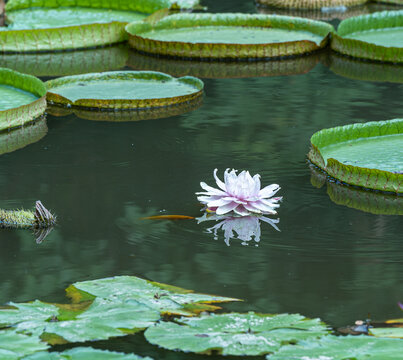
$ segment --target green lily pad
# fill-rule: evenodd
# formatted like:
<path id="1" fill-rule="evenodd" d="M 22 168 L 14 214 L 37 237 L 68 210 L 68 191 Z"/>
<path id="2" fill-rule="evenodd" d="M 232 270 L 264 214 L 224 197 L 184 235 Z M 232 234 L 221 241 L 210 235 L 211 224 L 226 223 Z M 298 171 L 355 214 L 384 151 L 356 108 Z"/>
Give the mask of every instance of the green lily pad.
<path id="1" fill-rule="evenodd" d="M 267 360 L 351 360 L 396 360 L 400 358 L 402 354 L 403 341 L 396 339 L 380 339 L 363 335 L 361 336 L 326 336 L 318 340 L 310 340 L 302 342 L 296 345 L 283 346 L 276 354 L 267 356 Z"/>
<path id="2" fill-rule="evenodd" d="M 297 9 L 317 9 L 326 8 L 347 7 L 360 5 L 365 4 L 369 0 L 256 0 L 260 5 L 270 6 L 278 8 Z"/>
<path id="3" fill-rule="evenodd" d="M 134 354 L 127 354 L 118 352 L 114 352 L 103 350 L 95 349 L 88 347 L 78 347 L 73 349 L 72 349 L 61 352 L 39 352 L 29 356 L 23 358 L 20 360 L 90 360 L 94 359 L 99 360 L 153 360 L 148 357 L 141 357 Z"/>
<path id="4" fill-rule="evenodd" d="M 129 56 L 128 65 L 135 70 L 147 69 L 153 71 L 158 71 L 170 74 L 174 76 L 195 76 L 201 78 L 236 78 L 295 75 L 304 74 L 309 72 L 319 63 L 320 59 L 323 55 L 320 53 L 314 53 L 307 56 L 286 59 L 267 61 L 241 62 L 203 61 L 190 61 L 178 59 L 166 58 L 161 58 L 149 56 L 132 51 Z"/>
<path id="5" fill-rule="evenodd" d="M 401 327 L 389 327 L 387 328 L 376 328 L 370 329 L 369 334 L 370 334 L 376 337 L 383 338 L 399 338 L 403 339 L 403 328 Z"/>
<path id="6" fill-rule="evenodd" d="M 60 0 L 56 2 L 52 0 L 11 0 L 6 4 L 7 19 L 9 23 L 6 28 L 0 28 L 0 50 L 4 52 L 26 52 L 49 51 L 99 46 L 121 42 L 127 39 L 124 28 L 127 23 L 142 20 L 155 11 L 172 7 L 192 7 L 197 4 L 197 0 L 154 0 L 150 1 L 142 0 L 122 0 L 118 1 L 104 0 L 93 2 L 85 0 Z"/>
<path id="7" fill-rule="evenodd" d="M 402 194 L 403 190 L 403 119 L 349 125 L 322 130 L 311 136 L 311 149 L 308 156 L 311 161 L 334 178 L 346 183 L 366 188 Z"/>
<path id="8" fill-rule="evenodd" d="M 147 109 L 120 111 L 105 111 L 101 109 L 98 110 L 82 108 L 69 108 L 57 105 L 49 105 L 47 109 L 47 113 L 54 116 L 68 116 L 72 114 L 82 119 L 94 121 L 121 122 L 127 122 L 147 120 L 167 118 L 169 117 L 181 115 L 198 109 L 202 104 L 202 96 L 191 101 L 178 104 L 171 106 Z"/>
<path id="9" fill-rule="evenodd" d="M 36 142 L 43 138 L 47 134 L 48 130 L 47 124 L 45 118 L 40 120 L 29 124 L 23 127 L 9 131 L 0 133 L 0 155 L 18 150 L 28 145 Z"/>
<path id="10" fill-rule="evenodd" d="M 333 34 L 331 45 L 332 49 L 339 52 L 353 57 L 397 63 L 403 61 L 403 10 L 398 11 L 392 11 L 378 12 L 370 15 L 360 16 L 344 20 L 340 24 L 336 33 Z"/>
<path id="11" fill-rule="evenodd" d="M 185 77 L 177 79 L 163 73 L 144 71 L 121 71 L 117 72 L 96 73 L 65 77 L 45 82 L 48 89 L 47 98 L 50 103 L 60 104 L 77 107 L 97 108 L 108 109 L 136 109 L 169 106 L 193 100 L 201 96 L 203 92 L 203 84 L 199 79 L 191 77 Z"/>
<path id="12" fill-rule="evenodd" d="M 122 45 L 117 45 L 94 49 L 80 50 L 68 52 L 44 53 L 26 53 L 14 54 L 6 53 L 0 54 L 0 66 L 6 67 L 23 73 L 41 77 L 55 77 L 73 75 L 94 72 L 98 72 L 116 70 L 123 68 L 126 64 L 128 57 L 128 50 L 126 46 Z"/>
<path id="13" fill-rule="evenodd" d="M 332 202 L 338 205 L 341 205 L 358 210 L 378 215 L 403 215 L 403 197 L 380 192 L 374 192 L 335 183 L 336 182 L 327 181 L 327 175 L 311 166 L 311 184 L 319 189 L 327 183 L 327 193 Z"/>
<path id="14" fill-rule="evenodd" d="M 46 343 L 42 342 L 40 338 L 36 336 L 29 336 L 22 334 L 20 334 L 13 330 L 0 330 L 0 358 L 3 360 L 17 360 L 26 355 L 32 354 L 38 351 L 42 351 L 48 349 L 49 346 Z"/>
<path id="15" fill-rule="evenodd" d="M 117 300 L 122 301 L 131 299 L 142 303 L 150 308 L 158 311 L 163 314 L 171 314 L 192 316 L 202 311 L 216 310 L 218 307 L 212 306 L 211 303 L 219 303 L 233 301 L 240 301 L 237 299 L 193 293 L 192 291 L 154 282 L 149 281 L 135 277 L 124 276 L 108 278 L 75 283 L 67 289 L 67 294 L 76 302 L 97 297 L 114 301 Z"/>
<path id="16" fill-rule="evenodd" d="M 195 318 L 182 318 L 177 320 L 179 324 L 171 322 L 160 322 L 146 330 L 145 337 L 151 343 L 172 350 L 181 350 L 186 352 L 205 353 L 217 352 L 223 355 L 235 355 L 239 356 L 260 355 L 275 352 L 284 344 L 297 342 L 307 339 L 316 339 L 328 333 L 327 327 L 318 319 L 309 319 L 297 314 L 266 315 L 253 313 L 243 314 L 231 313 L 219 315 L 214 314 Z"/>
<path id="17" fill-rule="evenodd" d="M 153 23 L 147 22 L 137 22 L 127 25 L 126 30 L 129 34 L 129 44 L 137 50 L 147 53 L 178 57 L 195 58 L 230 58 L 234 59 L 247 58 L 270 58 L 305 54 L 323 48 L 327 43 L 329 34 L 334 30 L 331 25 L 299 18 L 263 15 L 235 14 L 176 14 L 162 19 Z"/>
<path id="18" fill-rule="evenodd" d="M 3 327 L 13 325 L 24 322 L 28 322 L 33 320 L 39 322 L 43 322 L 53 317 L 58 315 L 58 309 L 56 306 L 49 304 L 37 300 L 30 303 L 9 303 L 10 308 L 0 309 L 0 327 Z"/>
<path id="19" fill-rule="evenodd" d="M 32 76 L 23 74 L 6 68 L 0 68 L 0 130 L 11 129 L 21 126 L 38 118 L 46 111 L 46 89 L 43 83 L 38 79 Z"/>
<path id="20" fill-rule="evenodd" d="M 329 66 L 332 71 L 338 75 L 356 80 L 360 80 L 382 82 L 403 83 L 403 64 L 396 64 L 377 62 L 370 62 L 351 58 L 340 55 L 336 53 L 332 53 L 329 63 Z"/>

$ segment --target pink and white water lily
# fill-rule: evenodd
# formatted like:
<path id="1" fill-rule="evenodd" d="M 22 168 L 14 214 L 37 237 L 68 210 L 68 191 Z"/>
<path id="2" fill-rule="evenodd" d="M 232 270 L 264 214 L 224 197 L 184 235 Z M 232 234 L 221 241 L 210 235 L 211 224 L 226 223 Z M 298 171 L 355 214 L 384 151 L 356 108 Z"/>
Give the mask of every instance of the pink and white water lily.
<path id="1" fill-rule="evenodd" d="M 214 212 L 218 215 L 228 214 L 232 212 L 240 216 L 248 216 L 252 214 L 262 215 L 267 214 L 273 215 L 278 213 L 274 210 L 280 206 L 278 202 L 282 200 L 282 197 L 273 197 L 280 189 L 279 184 L 272 184 L 261 189 L 260 175 L 257 174 L 252 177 L 248 171 L 243 171 L 237 176 L 237 170 L 233 170 L 226 169 L 224 173 L 224 182 L 219 179 L 217 175 L 218 170 L 214 169 L 214 177 L 219 189 L 210 186 L 203 182 L 199 184 L 205 192 L 197 192 L 198 199 L 202 204 L 206 205 L 207 209 Z"/>

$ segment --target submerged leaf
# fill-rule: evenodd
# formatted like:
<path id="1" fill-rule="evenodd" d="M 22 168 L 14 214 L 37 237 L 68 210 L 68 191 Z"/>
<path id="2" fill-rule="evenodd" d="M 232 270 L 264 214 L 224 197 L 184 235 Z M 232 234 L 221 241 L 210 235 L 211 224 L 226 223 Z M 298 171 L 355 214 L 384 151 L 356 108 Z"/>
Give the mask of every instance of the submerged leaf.
<path id="1" fill-rule="evenodd" d="M 205 315 L 198 318 L 179 318 L 176 323 L 170 322 L 160 322 L 146 330 L 145 337 L 151 343 L 172 350 L 181 350 L 186 352 L 205 353 L 217 352 L 224 355 L 261 355 L 277 351 L 283 344 L 292 343 L 311 338 L 315 339 L 328 334 L 328 328 L 318 319 L 309 319 L 297 314 L 268 315 L 252 313 L 245 314 L 232 313 L 219 315 Z"/>

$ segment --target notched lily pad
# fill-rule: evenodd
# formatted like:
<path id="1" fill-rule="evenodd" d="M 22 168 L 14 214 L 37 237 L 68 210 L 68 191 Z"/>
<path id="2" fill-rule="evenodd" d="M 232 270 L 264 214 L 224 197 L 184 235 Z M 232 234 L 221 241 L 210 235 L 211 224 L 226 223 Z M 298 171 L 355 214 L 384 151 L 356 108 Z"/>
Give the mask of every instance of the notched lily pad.
<path id="1" fill-rule="evenodd" d="M 389 62 L 399 63 L 403 63 L 403 11 L 387 11 L 383 12 L 378 12 L 370 15 L 360 16 L 348 19 L 341 22 L 336 33 L 333 34 L 331 45 L 332 49 L 343 54 L 359 58 Z"/>
<path id="2" fill-rule="evenodd" d="M 45 343 L 41 341 L 39 337 L 34 335 L 30 336 L 18 333 L 14 330 L 0 330 L 0 358 L 4 360 L 19 360 L 24 356 L 32 354 L 38 351 L 42 351 L 48 349 L 49 346 Z"/>
<path id="3" fill-rule="evenodd" d="M 326 336 L 318 340 L 307 340 L 295 345 L 284 346 L 276 354 L 267 356 L 266 360 L 339 360 L 344 359 L 365 360 L 369 359 L 374 360 L 395 360 L 401 357 L 403 341 L 395 339 L 380 339 L 364 335 L 358 336 Z"/>
<path id="4" fill-rule="evenodd" d="M 202 96 L 203 90 L 203 82 L 196 78 L 192 77 L 184 77 L 177 79 L 163 73 L 147 71 L 120 71 L 116 72 L 97 73 L 65 77 L 45 82 L 48 90 L 47 98 L 50 103 L 76 107 L 107 109 L 138 109 L 164 107 L 187 102 L 194 100 Z"/>
<path id="5" fill-rule="evenodd" d="M 326 172 L 332 177 L 342 182 L 370 189 L 385 191 L 399 194 L 403 192 L 403 118 L 393 120 L 350 125 L 321 130 L 311 137 L 311 149 L 308 155 L 310 161 Z"/>
<path id="6" fill-rule="evenodd" d="M 6 68 L 0 68 L 0 130 L 11 129 L 19 127 L 36 119 L 43 115 L 46 109 L 46 89 L 42 81 L 32 76 L 23 74 Z"/>
<path id="7" fill-rule="evenodd" d="M 128 24 L 126 30 L 129 34 L 129 44 L 138 51 L 154 54 L 184 58 L 228 58 L 232 59 L 265 58 L 272 58 L 305 54 L 317 50 L 326 46 L 329 34 L 334 30 L 331 25 L 299 18 L 263 15 L 235 14 L 176 14 L 162 19 L 152 24 L 145 22 Z"/>
<path id="8" fill-rule="evenodd" d="M 10 0 L 6 6 L 8 27 L 0 29 L 0 50 L 4 52 L 27 52 L 50 51 L 90 47 L 101 46 L 125 41 L 127 37 L 124 30 L 125 25 L 130 22 L 142 20 L 155 11 L 171 7 L 182 8 L 180 7 L 190 8 L 198 4 L 198 0 L 155 0 L 151 1 L 139 0 L 122 0 L 118 1 L 108 0 L 93 1 L 81 0 L 60 0 L 56 2 L 52 0 Z"/>
<path id="9" fill-rule="evenodd" d="M 172 315 L 170 314 L 179 315 L 192 316 L 203 311 L 213 311 L 219 308 L 210 304 L 234 301 L 240 301 L 237 299 L 193 293 L 191 290 L 187 290 L 134 277 L 126 276 L 119 276 L 110 278 L 75 283 L 67 289 L 67 294 L 76 302 L 82 299 L 87 299 L 91 296 L 111 300 L 118 300 L 120 301 L 133 300 L 137 301 L 163 314 Z"/>
<path id="10" fill-rule="evenodd" d="M 87 360 L 91 359 L 102 360 L 153 360 L 148 357 L 141 357 L 134 354 L 129 354 L 118 352 L 113 352 L 105 350 L 95 349 L 88 347 L 79 347 L 61 352 L 39 352 L 29 356 L 23 358 L 22 360 Z"/>
<path id="11" fill-rule="evenodd" d="M 170 350 L 181 350 L 186 352 L 205 353 L 216 352 L 223 355 L 232 355 L 241 356 L 260 355 L 275 352 L 286 343 L 297 343 L 302 340 L 311 339 L 316 339 L 328 333 L 328 328 L 318 319 L 309 319 L 297 314 L 268 315 L 252 313 L 245 314 L 232 313 L 219 315 L 206 315 L 196 318 L 181 318 L 175 322 L 160 322 L 146 330 L 145 337 L 149 342 Z"/>

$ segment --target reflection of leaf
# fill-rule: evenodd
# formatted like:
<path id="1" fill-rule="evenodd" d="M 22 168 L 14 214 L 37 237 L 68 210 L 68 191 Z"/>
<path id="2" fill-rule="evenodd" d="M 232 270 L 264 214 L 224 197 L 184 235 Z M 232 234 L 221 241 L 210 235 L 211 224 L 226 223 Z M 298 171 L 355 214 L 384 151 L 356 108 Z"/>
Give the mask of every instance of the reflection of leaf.
<path id="1" fill-rule="evenodd" d="M 135 300 L 143 304 L 164 314 L 174 314 L 192 316 L 202 311 L 216 310 L 216 307 L 211 308 L 211 303 L 218 303 L 232 301 L 237 301 L 237 299 L 208 295 L 193 293 L 187 290 L 167 287 L 166 285 L 141 279 L 136 277 L 124 276 L 115 277 L 76 283 L 68 288 L 69 295 L 78 300 L 82 291 L 84 296 L 88 294 L 110 300 L 117 301 Z"/>
<path id="2" fill-rule="evenodd" d="M 148 357 L 144 358 L 133 354 L 128 354 L 103 350 L 95 349 L 88 347 L 78 347 L 73 349 L 72 349 L 57 353 L 58 352 L 39 352 L 35 354 L 23 358 L 23 360 L 88 360 L 92 359 L 101 360 L 153 360 Z"/>
<path id="3" fill-rule="evenodd" d="M 172 350 L 190 351 L 197 353 L 209 353 L 216 351 L 223 355 L 260 355 L 276 351 L 284 344 L 311 338 L 315 339 L 328 333 L 327 327 L 317 319 L 308 319 L 296 314 L 267 315 L 251 313 L 245 314 L 232 313 L 219 315 L 208 315 L 197 318 L 183 318 L 176 320 L 179 324 L 171 322 L 161 322 L 147 329 L 145 336 L 150 343 Z"/>
<path id="4" fill-rule="evenodd" d="M 2 330 L 0 333 L 0 358 L 6 360 L 15 360 L 19 359 L 23 356 L 47 349 L 48 345 L 44 343 L 36 336 L 29 336 L 22 334 L 20 334 L 12 330 Z"/>
<path id="5" fill-rule="evenodd" d="M 326 359 L 327 360 L 338 360 L 345 359 L 364 360 L 368 359 L 375 360 L 396 360 L 401 358 L 403 344 L 401 340 L 393 339 L 379 339 L 363 335 L 359 336 L 350 336 L 326 336 L 319 340 L 308 340 L 296 345 L 284 346 L 276 354 L 267 357 L 267 360 L 305 360 L 309 355 L 309 359 L 316 360 Z"/>
<path id="6" fill-rule="evenodd" d="M 275 230 L 280 231 L 276 224 L 279 224 L 279 219 L 271 219 L 264 216 L 245 216 L 241 217 L 233 216 L 223 216 L 205 213 L 203 216 L 197 219 L 199 223 L 206 221 L 214 221 L 219 222 L 214 226 L 207 229 L 207 232 L 214 234 L 214 240 L 218 239 L 217 233 L 220 229 L 224 231 L 224 240 L 228 247 L 230 239 L 235 238 L 242 240 L 242 245 L 247 245 L 253 239 L 256 243 L 260 242 L 261 231 L 260 226 L 260 221 L 270 224 Z"/>

